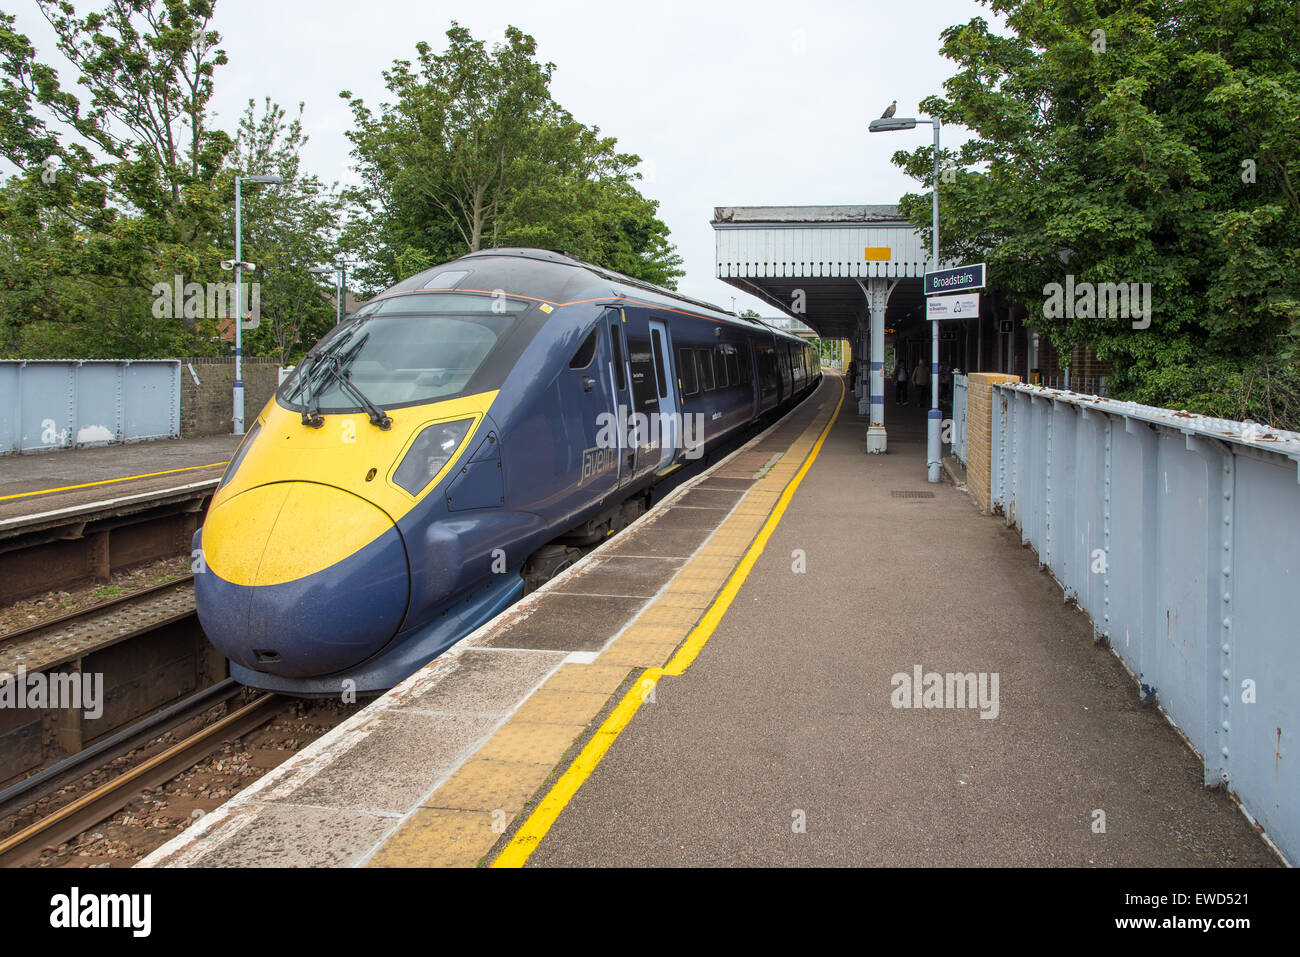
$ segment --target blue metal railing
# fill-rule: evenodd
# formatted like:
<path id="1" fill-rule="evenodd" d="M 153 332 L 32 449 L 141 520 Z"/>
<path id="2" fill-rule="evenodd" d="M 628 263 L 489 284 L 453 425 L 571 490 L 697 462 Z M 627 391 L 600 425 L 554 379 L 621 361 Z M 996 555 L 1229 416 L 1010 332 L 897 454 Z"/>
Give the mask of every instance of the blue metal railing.
<path id="1" fill-rule="evenodd" d="M 951 444 L 952 453 L 965 467 L 966 461 L 967 399 L 967 388 L 968 380 L 966 375 L 954 374 L 952 418 L 953 422 Z"/>
<path id="2" fill-rule="evenodd" d="M 180 428 L 180 360 L 0 360 L 0 454 L 38 451 L 176 437 Z"/>
<path id="3" fill-rule="evenodd" d="M 1300 730 L 1300 635 L 1294 603 L 1300 588 L 1300 434 L 1026 385 L 997 385 L 992 404 L 990 505 L 1012 523 L 1073 600 L 1092 617 L 1094 629 L 1137 678 L 1143 697 L 1153 698 L 1203 758 L 1207 786 L 1227 785 L 1290 861 L 1300 860 L 1300 752 L 1294 743 Z"/>

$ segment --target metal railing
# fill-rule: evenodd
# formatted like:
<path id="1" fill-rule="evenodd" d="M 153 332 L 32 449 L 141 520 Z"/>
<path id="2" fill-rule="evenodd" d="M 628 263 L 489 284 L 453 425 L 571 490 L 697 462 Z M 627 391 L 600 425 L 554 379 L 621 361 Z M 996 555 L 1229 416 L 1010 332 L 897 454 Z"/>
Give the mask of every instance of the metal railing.
<path id="1" fill-rule="evenodd" d="M 0 454 L 27 452 L 177 437 L 180 429 L 180 389 L 181 361 L 177 360 L 0 360 Z"/>
<path id="2" fill-rule="evenodd" d="M 952 454 L 965 466 L 966 462 L 967 400 L 967 390 L 968 380 L 965 374 L 953 374 L 952 432 L 951 445 Z"/>
<path id="3" fill-rule="evenodd" d="M 1300 762 L 1293 742 L 1300 723 L 1300 636 L 1294 602 L 1300 587 L 1300 434 L 1128 403 L 1014 384 L 994 386 L 992 415 L 990 505 L 1012 523 L 1073 600 L 1091 616 L 1095 632 L 1136 676 L 1143 697 L 1155 700 L 1203 758 L 1207 786 L 1226 784 L 1292 862 L 1300 860 Z"/>
<path id="4" fill-rule="evenodd" d="M 1089 395 L 1104 397 L 1108 396 L 1107 376 L 1072 376 L 1069 369 L 1065 369 L 1058 372 L 1043 375 L 1039 384 L 1046 388 L 1067 390 Z"/>

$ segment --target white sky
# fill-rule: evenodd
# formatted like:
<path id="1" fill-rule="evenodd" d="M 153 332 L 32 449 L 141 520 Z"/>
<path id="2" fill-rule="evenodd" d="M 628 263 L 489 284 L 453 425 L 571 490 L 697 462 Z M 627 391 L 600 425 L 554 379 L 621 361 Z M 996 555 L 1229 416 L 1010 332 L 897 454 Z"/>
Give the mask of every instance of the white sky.
<path id="1" fill-rule="evenodd" d="M 449 21 L 456 19 L 479 39 L 498 40 L 510 23 L 537 38 L 539 59 L 557 64 L 551 93 L 576 119 L 617 137 L 620 149 L 644 158 L 642 192 L 655 200 L 686 265 L 680 291 L 728 307 L 772 310 L 715 278 L 713 216 L 714 206 L 891 203 L 917 185 L 889 162 L 894 151 L 928 143 L 930 129 L 869 135 L 865 124 L 897 98 L 899 116 L 914 115 L 920 98 L 938 92 L 955 66 L 938 55 L 941 29 L 977 16 L 1001 21 L 976 0 L 912 0 L 904 4 L 879 0 L 667 0 L 593 3 L 570 0 L 431 0 L 218 0 L 214 22 L 231 62 L 217 71 L 214 107 L 220 125 L 232 132 L 247 99 L 269 96 L 292 113 L 305 100 L 306 168 L 328 181 L 345 178 L 351 113 L 337 94 L 345 88 L 376 106 L 387 96 L 379 73 L 397 58 L 413 58 L 418 39 L 442 50 Z M 32 0 L 8 5 L 43 60 L 61 66 L 50 30 Z M 943 145 L 953 147 L 967 137 L 964 129 L 947 129 Z M 102 3 L 76 0 L 78 12 L 102 7 Z M 66 85 L 71 67 L 59 70 Z"/>

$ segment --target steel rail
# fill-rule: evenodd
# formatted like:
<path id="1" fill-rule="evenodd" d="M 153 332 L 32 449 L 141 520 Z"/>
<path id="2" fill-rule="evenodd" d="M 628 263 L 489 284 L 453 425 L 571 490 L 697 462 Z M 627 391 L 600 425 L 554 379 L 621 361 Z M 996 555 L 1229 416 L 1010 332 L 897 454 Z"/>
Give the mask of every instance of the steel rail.
<path id="1" fill-rule="evenodd" d="M 0 866 L 12 866 L 25 860 L 45 845 L 61 843 L 79 834 L 115 813 L 131 801 L 142 788 L 159 786 L 193 765 L 224 741 L 242 737 L 270 719 L 286 700 L 282 695 L 269 694 L 258 698 L 198 732 L 65 806 L 0 843 Z"/>

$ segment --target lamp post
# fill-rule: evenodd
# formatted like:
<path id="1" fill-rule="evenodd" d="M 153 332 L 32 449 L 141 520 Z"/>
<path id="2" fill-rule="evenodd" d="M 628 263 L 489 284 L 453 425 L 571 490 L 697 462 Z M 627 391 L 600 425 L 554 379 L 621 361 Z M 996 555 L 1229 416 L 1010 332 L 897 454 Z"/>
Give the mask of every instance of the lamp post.
<path id="1" fill-rule="evenodd" d="M 342 294 L 340 273 L 340 269 L 335 266 L 317 266 L 309 268 L 311 273 L 319 275 L 333 275 L 335 279 L 336 291 L 336 326 L 341 320 L 341 308 Z"/>
<path id="2" fill-rule="evenodd" d="M 927 481 L 936 484 L 940 479 L 942 442 L 941 437 L 941 411 L 939 407 L 938 367 L 939 363 L 939 330 L 937 321 L 931 320 L 931 361 L 930 380 L 932 405 L 928 415 L 927 430 Z M 932 124 L 934 131 L 934 175 L 932 199 L 932 272 L 940 269 L 939 250 L 939 210 L 938 191 L 940 179 L 939 157 L 940 153 L 940 120 L 936 118 L 898 118 L 876 119 L 869 123 L 869 132 L 884 132 L 916 128 L 919 122 Z"/>
<path id="3" fill-rule="evenodd" d="M 242 274 L 246 269 L 251 270 L 253 265 L 242 261 L 241 182 L 257 184 L 284 184 L 284 179 L 277 175 L 235 177 L 235 259 L 231 265 L 235 272 L 236 292 L 236 312 L 234 325 L 235 335 L 235 379 L 233 389 L 233 434 L 244 435 L 244 385 L 242 379 L 242 327 L 243 319 Z"/>
<path id="4" fill-rule="evenodd" d="M 352 261 L 341 258 L 336 265 L 311 267 L 310 272 L 320 275 L 334 274 L 336 281 L 336 325 L 341 323 L 343 316 L 343 300 L 346 287 L 346 279 L 347 265 Z"/>

